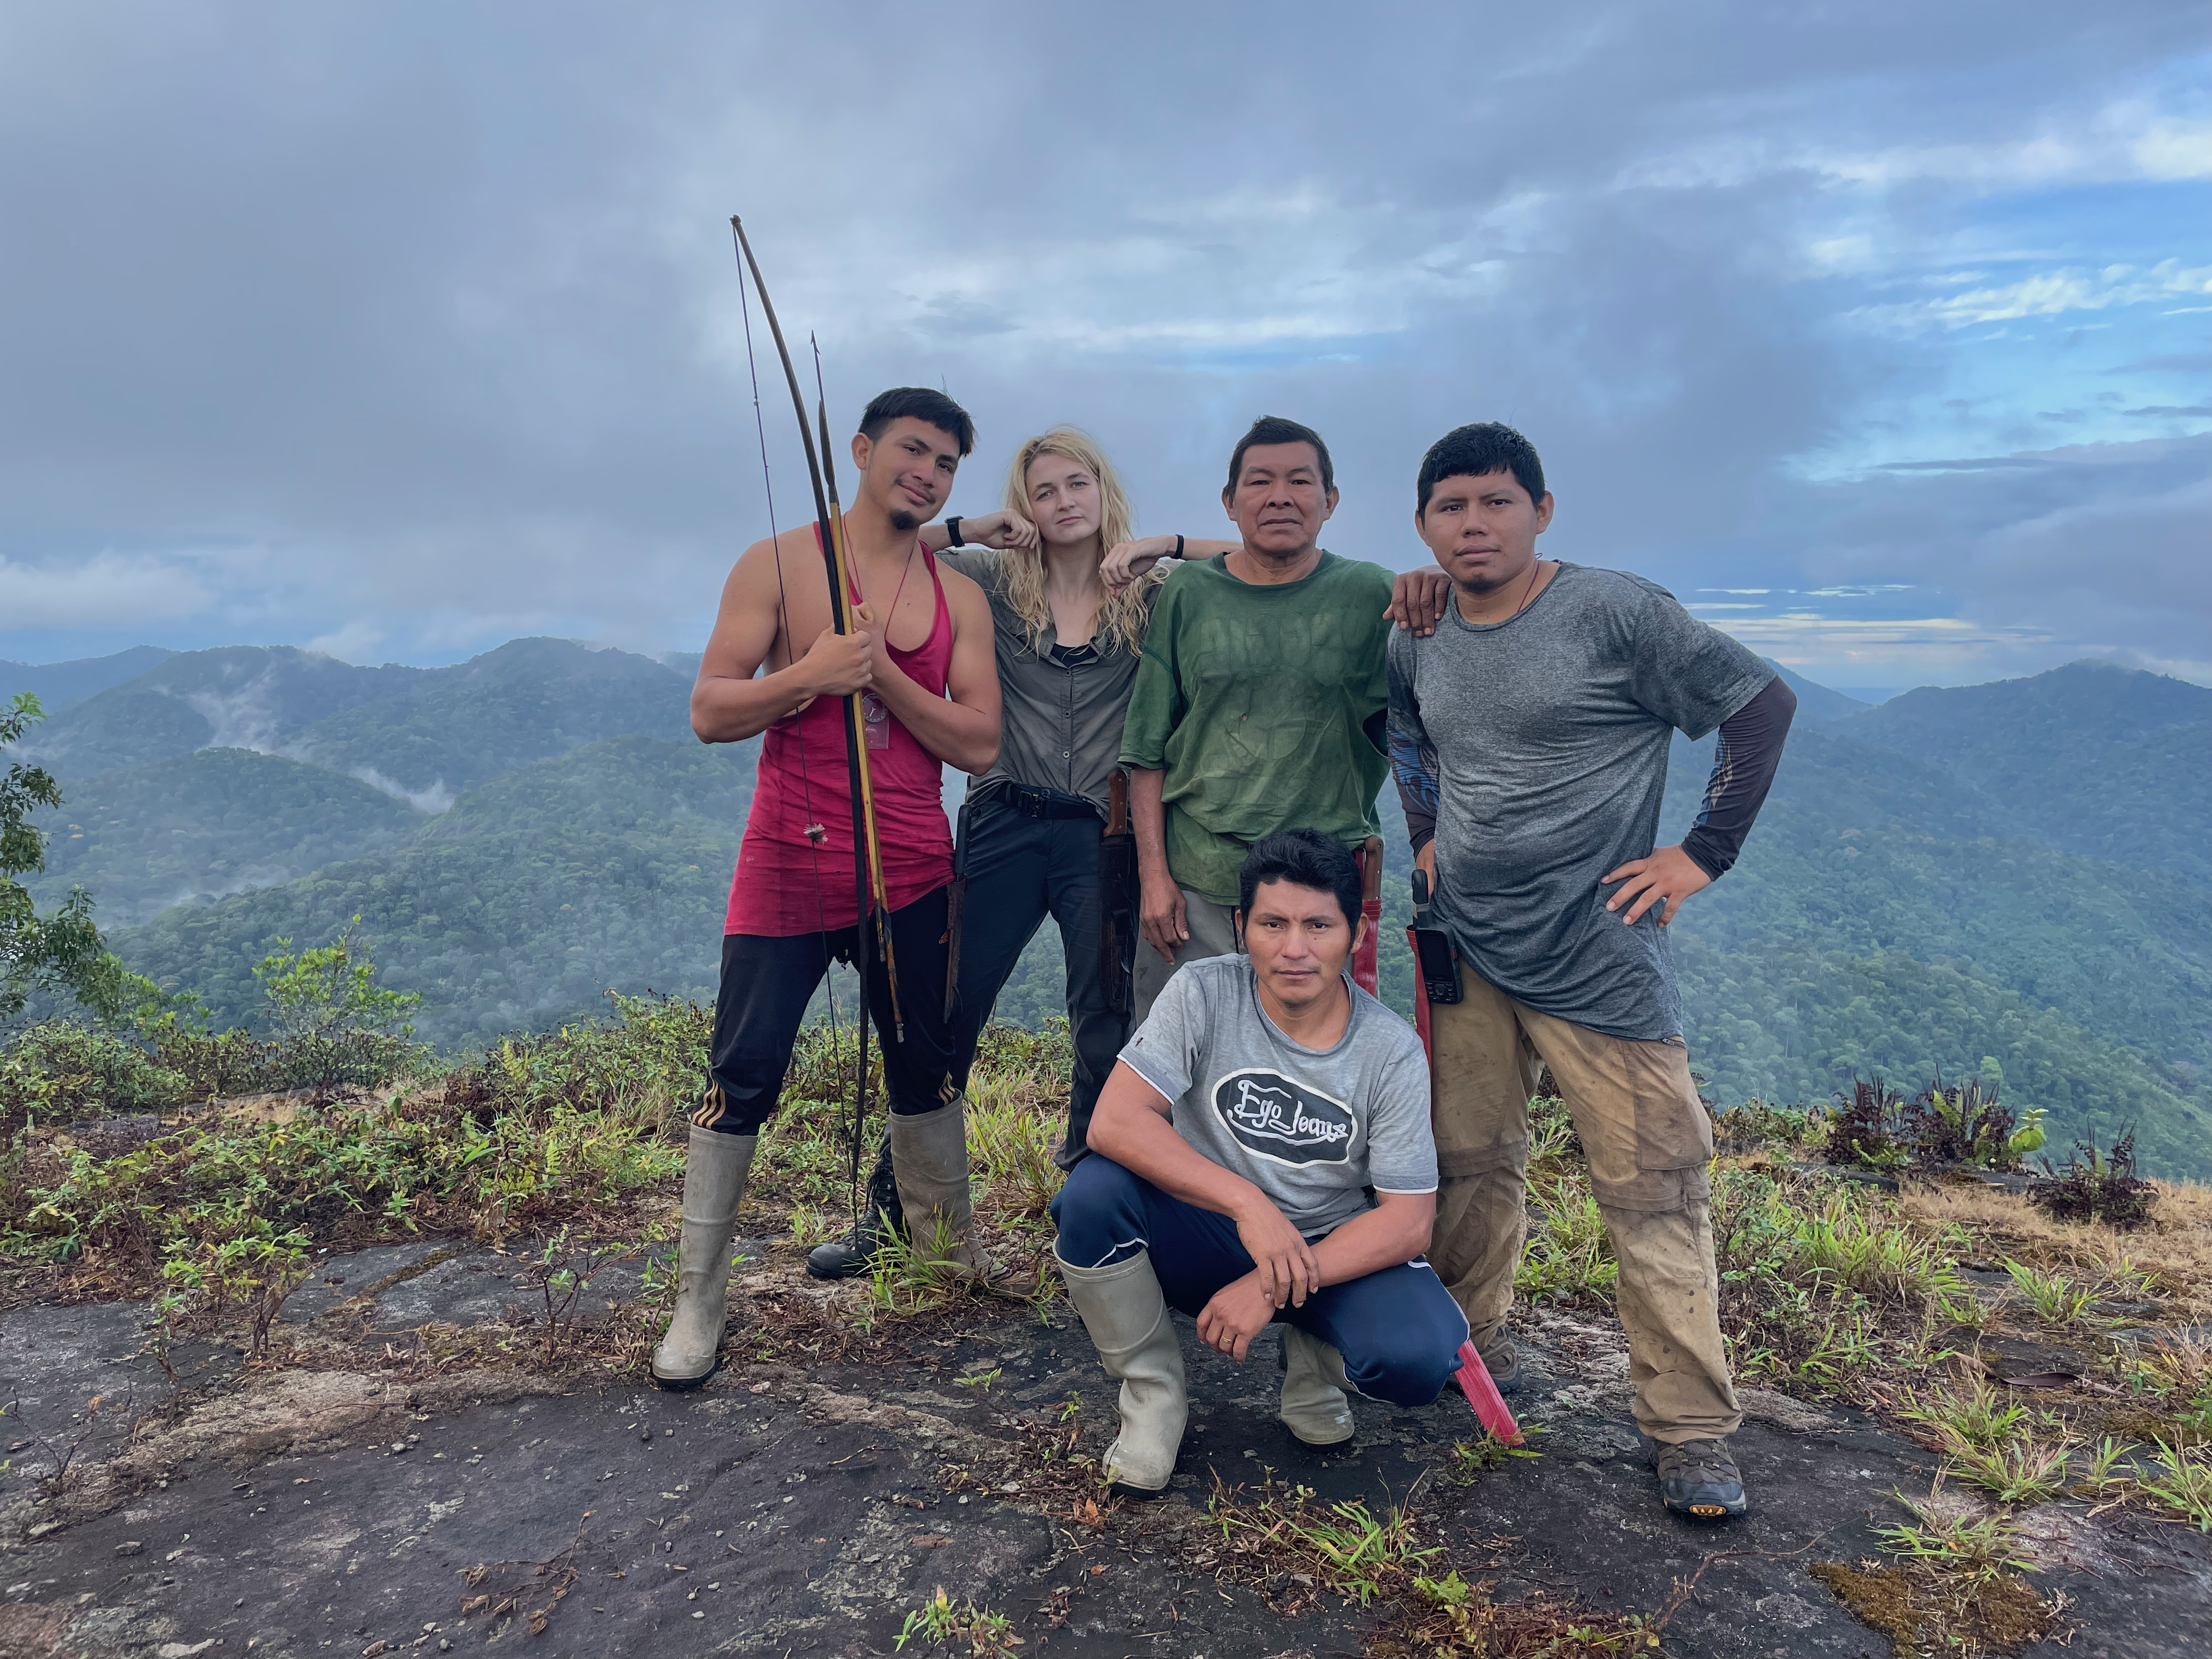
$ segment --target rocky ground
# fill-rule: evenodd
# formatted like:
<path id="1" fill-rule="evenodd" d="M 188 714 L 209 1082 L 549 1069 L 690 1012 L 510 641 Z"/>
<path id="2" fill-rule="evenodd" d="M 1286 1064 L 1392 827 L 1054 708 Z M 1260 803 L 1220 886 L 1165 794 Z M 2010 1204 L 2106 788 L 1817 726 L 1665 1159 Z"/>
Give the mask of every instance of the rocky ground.
<path id="1" fill-rule="evenodd" d="M 128 1659 L 462 1652 L 498 1644 L 544 1655 L 884 1655 L 934 1592 L 1005 1618 L 906 1651 L 1083 1656 L 1229 1659 L 1355 1655 L 1395 1640 L 1389 1606 L 1362 1607 L 1267 1518 L 1358 1503 L 1379 1517 L 1401 1506 L 1431 1572 L 1454 1566 L 1504 1602 L 1537 1601 L 1572 1620 L 1648 1615 L 1659 1651 L 1679 1656 L 1879 1656 L 1889 1649 L 1809 1571 L 1875 1555 L 1873 1527 L 1908 1518 L 1898 1495 L 1927 1498 L 1937 1459 L 1868 1417 L 1752 1390 L 1739 1447 L 1754 1513 L 1724 1529 L 1675 1522 L 1661 1510 L 1631 1426 L 1619 1327 L 1601 1315 L 1533 1314 L 1525 1328 L 1532 1384 L 1514 1403 L 1540 1454 L 1479 1469 L 1455 1452 L 1478 1428 L 1456 1393 L 1419 1413 L 1358 1402 L 1357 1440 L 1326 1456 L 1297 1445 L 1273 1419 L 1276 1348 L 1268 1338 L 1240 1368 L 1186 1338 L 1194 1407 L 1176 1491 L 1161 1504 L 1099 1505 L 1079 1457 L 1109 1437 L 1112 1395 L 1066 1306 L 979 1297 L 865 1331 L 859 1290 L 809 1286 L 792 1249 L 760 1243 L 733 1292 L 731 1364 L 696 1395 L 659 1394 L 592 1345 L 623 1316 L 602 1310 L 544 1364 L 517 1311 L 536 1295 L 516 1256 L 429 1241 L 331 1257 L 288 1305 L 270 1362 L 211 1346 L 174 1352 L 175 1388 L 145 1350 L 146 1304 L 27 1306 L 0 1316 L 0 1389 L 9 1443 L 0 1521 L 0 1655 Z M 2066 1638 L 2083 1659 L 2177 1659 L 2212 1650 L 2212 1553 L 2203 1534 L 2130 1510 L 2062 1503 L 2024 1513 L 2037 1586 L 2065 1597 Z M 593 1308 L 638 1293 L 635 1262 L 592 1285 Z"/>

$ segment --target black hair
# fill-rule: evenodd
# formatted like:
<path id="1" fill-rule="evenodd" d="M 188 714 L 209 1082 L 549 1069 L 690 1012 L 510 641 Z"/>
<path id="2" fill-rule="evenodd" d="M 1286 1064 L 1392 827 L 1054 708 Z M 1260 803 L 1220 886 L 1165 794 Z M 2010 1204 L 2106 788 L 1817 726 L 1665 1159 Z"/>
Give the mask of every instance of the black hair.
<path id="1" fill-rule="evenodd" d="M 972 417 L 944 392 L 924 387 L 896 387 L 880 393 L 866 405 L 858 430 L 872 442 L 896 420 L 904 417 L 917 418 L 940 428 L 957 441 L 959 455 L 964 458 L 973 450 L 975 431 Z"/>
<path id="2" fill-rule="evenodd" d="M 1281 417 L 1265 416 L 1257 418 L 1235 447 L 1231 455 L 1224 497 L 1233 496 L 1238 484 L 1243 461 L 1248 450 L 1255 445 L 1273 445 L 1298 442 L 1310 444 L 1316 454 L 1325 491 L 1334 489 L 1333 464 L 1328 447 L 1316 432 L 1301 423 Z"/>
<path id="3" fill-rule="evenodd" d="M 1423 459 L 1417 483 L 1417 514 L 1424 514 L 1437 483 L 1454 476 L 1480 477 L 1508 471 L 1535 504 L 1541 501 L 1546 491 L 1542 466 L 1534 447 L 1519 431 L 1497 422 L 1460 426 L 1434 442 Z"/>
<path id="4" fill-rule="evenodd" d="M 1300 828 L 1270 833 L 1251 846 L 1240 870 L 1240 909 L 1249 922 L 1256 887 L 1267 882 L 1282 881 L 1334 895 L 1348 927 L 1354 927 L 1363 910 L 1363 881 L 1353 854 L 1341 842 L 1316 829 Z"/>

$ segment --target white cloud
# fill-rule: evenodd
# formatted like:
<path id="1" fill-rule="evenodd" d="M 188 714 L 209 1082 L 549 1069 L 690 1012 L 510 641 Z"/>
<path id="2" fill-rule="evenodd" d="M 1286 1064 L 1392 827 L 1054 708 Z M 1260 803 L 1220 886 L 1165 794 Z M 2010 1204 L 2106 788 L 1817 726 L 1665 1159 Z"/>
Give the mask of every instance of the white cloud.
<path id="1" fill-rule="evenodd" d="M 1956 329 L 1972 325 L 2106 309 L 2184 296 L 2212 295 L 2212 265 L 2190 267 L 2171 258 L 2145 269 L 2120 263 L 2098 270 L 2063 269 L 2039 272 L 2012 283 L 1978 287 L 1929 300 L 1860 307 L 1847 315 L 1864 323 L 1893 327 L 1938 326 Z"/>
<path id="2" fill-rule="evenodd" d="M 2117 99 L 2093 110 L 2045 113 L 2036 131 L 1977 140 L 1932 139 L 1870 149 L 1817 139 L 1732 136 L 1694 142 L 1624 168 L 1619 183 L 1629 188 L 1691 189 L 1738 188 L 1778 174 L 1809 173 L 1829 186 L 1881 191 L 1931 183 L 1987 191 L 2123 182 L 2172 182 L 2212 179 L 2212 121 L 2196 112 L 2173 113 L 2145 97 Z"/>
<path id="3" fill-rule="evenodd" d="M 411 790 L 374 768 L 364 765 L 351 769 L 350 775 L 386 794 L 408 802 L 427 815 L 438 816 L 449 810 L 458 797 L 441 779 L 424 790 Z"/>
<path id="4" fill-rule="evenodd" d="M 160 557 L 100 552 L 80 563 L 25 563 L 0 556 L 0 628 L 9 631 L 98 626 L 141 626 L 198 616 L 210 607 L 215 597 L 191 569 Z"/>
<path id="5" fill-rule="evenodd" d="M 374 665 L 376 653 L 385 645 L 388 632 L 383 625 L 365 618 L 354 617 L 336 629 L 308 641 L 307 648 L 354 665 Z"/>

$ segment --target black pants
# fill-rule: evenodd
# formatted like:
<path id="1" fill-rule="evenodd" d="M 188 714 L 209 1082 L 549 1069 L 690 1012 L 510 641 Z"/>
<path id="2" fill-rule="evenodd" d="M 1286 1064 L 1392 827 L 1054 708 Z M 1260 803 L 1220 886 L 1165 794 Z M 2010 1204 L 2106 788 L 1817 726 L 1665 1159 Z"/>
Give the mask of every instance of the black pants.
<path id="1" fill-rule="evenodd" d="M 860 930 L 848 928 L 781 938 L 730 933 L 724 939 L 707 1091 L 692 1121 L 698 1127 L 738 1135 L 756 1134 L 775 1109 L 805 1009 L 833 958 L 852 963 Z M 903 1115 L 927 1113 L 949 1103 L 958 1092 L 951 1079 L 954 1044 L 945 1017 L 947 890 L 939 888 L 889 915 L 905 1040 L 896 1037 L 890 986 L 880 959 L 871 957 L 866 977 L 891 1111 Z"/>
<path id="2" fill-rule="evenodd" d="M 1099 952 L 1103 896 L 1099 875 L 1103 823 L 1095 813 L 1071 818 L 1034 818 L 1017 811 L 1003 790 L 972 805 L 963 827 L 963 866 L 968 884 L 963 902 L 957 1076 L 964 1088 L 978 1034 L 1018 960 L 1048 914 L 1059 924 L 1066 966 L 1066 1000 L 1074 1052 L 1068 1127 L 1057 1162 L 1069 1169 L 1085 1154 L 1087 1130 L 1099 1093 L 1128 1036 L 1127 1015 L 1110 1011 Z"/>

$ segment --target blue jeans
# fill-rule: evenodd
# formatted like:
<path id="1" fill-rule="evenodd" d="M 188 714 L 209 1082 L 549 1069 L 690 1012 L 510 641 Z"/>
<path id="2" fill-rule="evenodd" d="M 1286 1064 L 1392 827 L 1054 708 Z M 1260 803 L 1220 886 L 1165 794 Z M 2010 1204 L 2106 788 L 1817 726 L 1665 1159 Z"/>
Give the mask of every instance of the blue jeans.
<path id="1" fill-rule="evenodd" d="M 1178 1200 L 1095 1152 L 1075 1167 L 1052 1205 L 1060 1260 L 1077 1267 L 1104 1267 L 1146 1249 L 1169 1305 L 1194 1317 L 1218 1290 L 1255 1269 L 1231 1218 Z M 1423 1257 L 1322 1289 L 1299 1306 L 1285 1305 L 1275 1317 L 1335 1347 L 1344 1357 L 1346 1376 L 1362 1395 L 1402 1407 L 1423 1407 L 1437 1399 L 1458 1367 L 1458 1349 L 1469 1337 L 1466 1319 Z"/>

